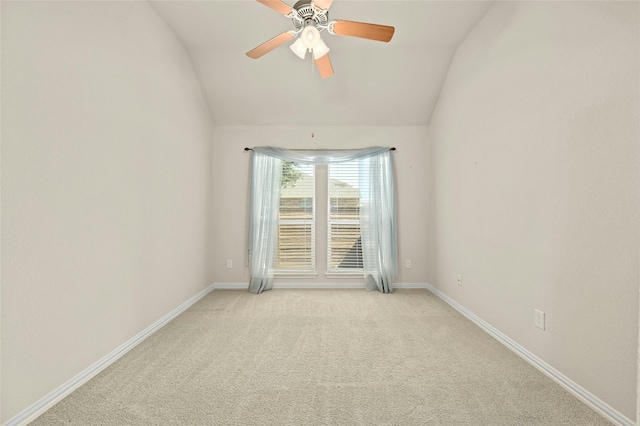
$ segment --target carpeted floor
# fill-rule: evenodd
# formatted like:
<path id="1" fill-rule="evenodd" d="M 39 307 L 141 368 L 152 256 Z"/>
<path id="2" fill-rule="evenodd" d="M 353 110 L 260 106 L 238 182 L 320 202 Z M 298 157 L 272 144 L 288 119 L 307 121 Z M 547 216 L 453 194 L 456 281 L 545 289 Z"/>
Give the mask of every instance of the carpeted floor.
<path id="1" fill-rule="evenodd" d="M 426 290 L 398 290 L 388 295 L 361 290 L 273 290 L 256 296 L 245 291 L 214 291 L 36 420 L 31 425 L 431 425 L 607 425 L 611 424 Z"/>

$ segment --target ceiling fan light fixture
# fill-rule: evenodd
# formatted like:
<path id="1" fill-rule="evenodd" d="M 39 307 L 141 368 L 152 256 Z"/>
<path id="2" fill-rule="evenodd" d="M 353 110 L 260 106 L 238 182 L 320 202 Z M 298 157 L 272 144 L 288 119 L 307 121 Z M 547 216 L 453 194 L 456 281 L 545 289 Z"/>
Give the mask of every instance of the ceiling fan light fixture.
<path id="1" fill-rule="evenodd" d="M 290 47 L 290 48 L 296 55 L 302 59 L 304 59 L 306 55 L 307 49 L 301 38 L 298 38 Z"/>
<path id="2" fill-rule="evenodd" d="M 313 49 L 317 45 L 319 41 L 321 41 L 319 32 L 315 26 L 311 25 L 307 25 L 304 29 L 301 34 L 300 39 L 305 46 L 309 49 Z"/>
<path id="3" fill-rule="evenodd" d="M 328 47 L 324 42 L 320 39 L 316 45 L 313 49 L 313 52 L 314 60 L 316 60 L 322 57 L 328 53 L 330 49 Z"/>

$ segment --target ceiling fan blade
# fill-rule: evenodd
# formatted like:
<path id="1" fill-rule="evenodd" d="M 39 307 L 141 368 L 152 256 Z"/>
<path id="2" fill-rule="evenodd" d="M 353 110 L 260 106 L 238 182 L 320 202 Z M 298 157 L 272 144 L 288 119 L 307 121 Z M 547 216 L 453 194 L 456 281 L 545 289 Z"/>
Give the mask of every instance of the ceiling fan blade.
<path id="1" fill-rule="evenodd" d="M 365 23 L 350 21 L 339 20 L 332 23 L 332 33 L 343 36 L 350 36 L 385 42 L 389 42 L 393 36 L 395 29 L 394 27 L 382 25 Z"/>
<path id="2" fill-rule="evenodd" d="M 326 54 L 321 57 L 315 60 L 315 62 L 318 67 L 320 74 L 323 79 L 333 76 L 334 73 L 332 65 L 328 54 Z"/>
<path id="3" fill-rule="evenodd" d="M 267 53 L 273 50 L 283 44 L 293 39 L 296 33 L 292 31 L 287 31 L 271 39 L 248 52 L 246 54 L 249 58 L 257 59 Z"/>
<path id="4" fill-rule="evenodd" d="M 318 8 L 324 10 L 329 9 L 329 8 L 333 2 L 333 0 L 313 0 L 314 5 Z"/>
<path id="5" fill-rule="evenodd" d="M 293 9 L 290 6 L 283 2 L 279 0 L 257 0 L 258 2 L 263 4 L 268 7 L 284 15 L 287 15 L 292 12 Z"/>

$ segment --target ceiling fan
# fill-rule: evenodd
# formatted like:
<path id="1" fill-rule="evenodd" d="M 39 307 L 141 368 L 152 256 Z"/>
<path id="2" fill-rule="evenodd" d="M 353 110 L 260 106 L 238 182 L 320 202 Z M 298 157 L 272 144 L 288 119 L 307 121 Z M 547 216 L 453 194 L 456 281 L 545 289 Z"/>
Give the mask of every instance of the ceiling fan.
<path id="1" fill-rule="evenodd" d="M 378 41 L 389 42 L 393 36 L 395 28 L 390 26 L 341 20 L 328 21 L 328 11 L 334 0 L 300 0 L 292 7 L 279 0 L 256 0 L 259 2 L 291 19 L 294 29 L 282 33 L 246 53 L 251 58 L 256 59 L 273 50 L 283 44 L 300 36 L 290 47 L 293 52 L 303 60 L 308 50 L 312 52 L 313 58 L 320 72 L 322 78 L 331 77 L 334 73 L 328 53 L 329 49 L 320 37 L 320 32 L 326 30 L 331 34 L 335 35 L 356 37 Z"/>

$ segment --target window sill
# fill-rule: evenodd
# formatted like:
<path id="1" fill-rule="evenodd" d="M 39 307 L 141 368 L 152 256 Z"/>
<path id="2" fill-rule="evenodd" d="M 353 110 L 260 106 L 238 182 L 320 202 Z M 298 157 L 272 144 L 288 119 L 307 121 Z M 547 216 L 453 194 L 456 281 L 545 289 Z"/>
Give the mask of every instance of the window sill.
<path id="1" fill-rule="evenodd" d="M 361 271 L 357 272 L 326 272 L 324 276 L 328 279 L 336 279 L 353 278 L 357 279 L 358 278 L 363 278 L 363 273 L 364 272 Z"/>
<path id="2" fill-rule="evenodd" d="M 283 271 L 279 272 L 274 272 L 274 277 L 277 278 L 316 278 L 318 277 L 318 273 L 314 271 L 294 271 L 290 272 Z"/>

